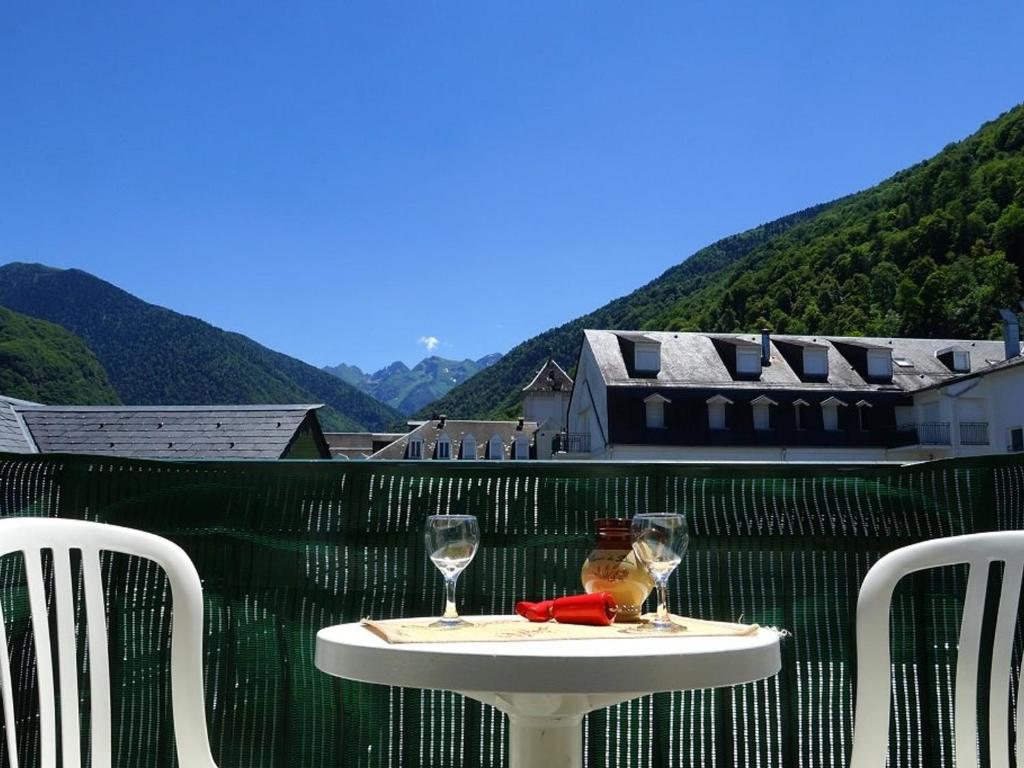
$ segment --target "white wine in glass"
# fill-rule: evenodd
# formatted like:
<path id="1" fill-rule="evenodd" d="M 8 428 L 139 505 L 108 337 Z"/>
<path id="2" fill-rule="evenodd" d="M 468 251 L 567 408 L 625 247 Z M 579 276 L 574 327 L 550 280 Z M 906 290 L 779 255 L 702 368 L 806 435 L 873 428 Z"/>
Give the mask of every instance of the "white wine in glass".
<path id="1" fill-rule="evenodd" d="M 632 547 L 638 561 L 643 564 L 656 584 L 658 599 L 657 618 L 646 626 L 660 631 L 671 632 L 685 631 L 685 627 L 672 621 L 669 615 L 667 604 L 667 580 L 680 563 L 688 544 L 688 534 L 685 517 L 679 514 L 663 513 L 635 514 L 631 526 Z"/>
<path id="2" fill-rule="evenodd" d="M 430 559 L 440 571 L 445 580 L 446 590 L 445 610 L 442 617 L 429 626 L 438 628 L 452 629 L 470 625 L 467 621 L 459 616 L 456 608 L 455 595 L 456 581 L 463 570 L 469 565 L 476 553 L 479 543 L 479 529 L 476 517 L 469 515 L 436 515 L 428 517 L 424 534 L 426 550 Z"/>

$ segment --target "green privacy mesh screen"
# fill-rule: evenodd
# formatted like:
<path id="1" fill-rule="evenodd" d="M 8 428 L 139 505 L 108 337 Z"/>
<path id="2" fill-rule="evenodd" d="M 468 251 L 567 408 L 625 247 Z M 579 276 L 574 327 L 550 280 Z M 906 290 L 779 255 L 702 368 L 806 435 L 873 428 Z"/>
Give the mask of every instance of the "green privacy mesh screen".
<path id="1" fill-rule="evenodd" d="M 144 529 L 174 539 L 190 554 L 203 580 L 206 602 L 206 698 L 212 748 L 221 768 L 276 766 L 498 766 L 508 758 L 503 719 L 493 709 L 450 693 L 367 685 L 331 679 L 313 667 L 314 635 L 322 626 L 364 618 L 432 615 L 442 607 L 441 579 L 424 554 L 421 531 L 426 515 L 445 512 L 477 514 L 482 526 L 482 550 L 460 581 L 460 605 L 466 613 L 509 613 L 516 599 L 556 596 L 579 591 L 579 570 L 590 546 L 594 518 L 629 515 L 641 509 L 680 510 L 691 521 L 691 548 L 669 591 L 673 612 L 777 626 L 793 633 L 783 644 L 783 671 L 773 679 L 730 689 L 653 695 L 592 714 L 585 725 L 587 766 L 843 766 L 850 750 L 855 671 L 853 609 L 860 580 L 881 553 L 922 538 L 1024 526 L 1024 460 L 1006 457 L 949 461 L 898 468 L 559 463 L 153 462 L 88 457 L 0 455 L 0 514 L 85 518 Z M 174 766 L 167 685 L 169 602 L 162 573 L 151 564 L 117 554 L 105 557 L 110 634 L 117 766 Z M 955 569 L 905 580 L 894 603 L 894 686 L 891 765 L 951 766 L 953 669 L 964 573 Z M 16 554 L 0 561 L 0 598 L 12 659 L 21 766 L 39 764 L 31 630 L 21 562 Z M 87 651 L 80 647 L 81 669 L 88 669 Z"/>

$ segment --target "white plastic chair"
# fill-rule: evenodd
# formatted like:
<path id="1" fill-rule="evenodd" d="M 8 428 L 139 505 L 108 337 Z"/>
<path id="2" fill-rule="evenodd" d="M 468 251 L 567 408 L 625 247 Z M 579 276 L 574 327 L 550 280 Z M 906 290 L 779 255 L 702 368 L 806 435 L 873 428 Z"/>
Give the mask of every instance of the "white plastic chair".
<path id="1" fill-rule="evenodd" d="M 890 605 L 895 585 L 906 575 L 927 569 L 968 563 L 969 574 L 960 629 L 955 684 L 954 729 L 957 768 L 978 768 L 977 739 L 979 725 L 977 719 L 978 673 L 982 625 L 990 564 L 1001 561 L 1005 564 L 993 642 L 989 697 L 989 727 L 992 768 L 1010 768 L 1008 743 L 1010 734 L 1009 701 L 1013 645 L 1024 567 L 1024 531 L 973 534 L 933 540 L 901 548 L 884 556 L 869 571 L 861 587 L 857 606 L 856 625 L 858 666 L 854 737 L 850 768 L 884 768 L 888 747 L 891 690 L 889 631 Z M 1018 763 L 1024 760 L 1024 686 L 1017 685 L 1016 751 Z"/>
<path id="2" fill-rule="evenodd" d="M 41 765 L 46 768 L 57 766 L 54 679 L 41 550 L 52 550 L 60 704 L 62 767 L 81 768 L 79 704 L 70 551 L 80 549 L 88 636 L 91 703 L 91 766 L 107 768 L 111 765 L 111 702 L 105 605 L 99 552 L 109 551 L 136 555 L 156 562 L 167 574 L 172 600 L 171 679 L 172 709 L 178 764 L 192 768 L 216 768 L 209 748 L 203 690 L 202 655 L 203 604 L 201 583 L 191 560 L 179 546 L 160 537 L 132 529 L 83 521 L 31 518 L 0 519 L 0 556 L 22 551 L 29 593 L 38 682 L 41 743 Z M 5 626 L 0 616 L 0 678 L 10 768 L 18 768 L 10 660 Z"/>

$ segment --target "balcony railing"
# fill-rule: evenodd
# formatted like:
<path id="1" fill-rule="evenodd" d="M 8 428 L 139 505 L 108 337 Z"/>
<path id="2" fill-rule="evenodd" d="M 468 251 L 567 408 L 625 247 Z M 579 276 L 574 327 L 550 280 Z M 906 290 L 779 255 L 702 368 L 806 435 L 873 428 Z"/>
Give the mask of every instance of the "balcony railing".
<path id="1" fill-rule="evenodd" d="M 590 433 L 574 433 L 570 432 L 559 435 L 559 442 L 557 452 L 566 453 L 591 453 L 591 437 Z"/>
<path id="2" fill-rule="evenodd" d="M 988 422 L 960 422 L 960 445 L 989 445 L 988 426 Z"/>
<path id="3" fill-rule="evenodd" d="M 945 446 L 951 445 L 949 422 L 925 422 L 927 423 L 915 424 L 911 423 L 903 424 L 898 427 L 899 431 L 904 432 L 916 433 L 916 441 L 918 445 Z"/>

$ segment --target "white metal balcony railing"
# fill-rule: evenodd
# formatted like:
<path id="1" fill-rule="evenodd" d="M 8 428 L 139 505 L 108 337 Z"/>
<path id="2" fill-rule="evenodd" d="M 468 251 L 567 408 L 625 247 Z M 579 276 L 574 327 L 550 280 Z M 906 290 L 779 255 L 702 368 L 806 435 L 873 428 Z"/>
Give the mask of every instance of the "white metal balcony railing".
<path id="1" fill-rule="evenodd" d="M 558 452 L 571 453 L 590 453 L 591 449 L 591 437 L 590 433 L 570 433 L 559 434 L 559 443 Z"/>
<path id="2" fill-rule="evenodd" d="M 989 445 L 988 426 L 988 422 L 961 422 L 959 426 L 961 445 Z"/>
<path id="3" fill-rule="evenodd" d="M 898 430 L 902 432 L 915 432 L 918 444 L 924 446 L 947 446 L 951 445 L 949 422 L 927 422 L 922 424 L 908 423 L 899 425 Z"/>

